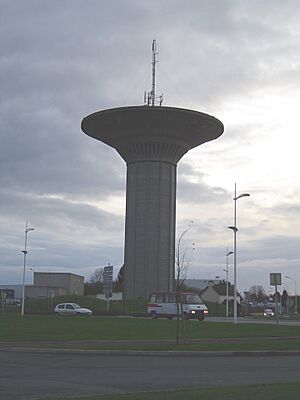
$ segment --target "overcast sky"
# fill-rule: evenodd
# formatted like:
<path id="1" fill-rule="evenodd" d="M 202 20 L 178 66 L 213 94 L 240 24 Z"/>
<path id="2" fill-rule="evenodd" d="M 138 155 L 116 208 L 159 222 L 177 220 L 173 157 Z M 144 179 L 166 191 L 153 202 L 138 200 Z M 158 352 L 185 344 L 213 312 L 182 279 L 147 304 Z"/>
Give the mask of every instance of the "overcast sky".
<path id="1" fill-rule="evenodd" d="M 294 294 L 294 282 L 285 275 L 295 279 L 300 291 L 300 234 L 299 124 L 297 120 L 300 108 L 300 2 L 296 0 L 190 0 L 186 2 L 175 0 L 43 0 L 0 0 L 0 174 L 0 284 L 21 283 L 22 277 L 25 221 L 36 230 L 28 233 L 27 283 L 32 282 L 32 271 L 74 272 L 89 277 L 95 268 L 111 263 L 118 270 L 123 262 L 126 166 L 116 151 L 82 133 L 80 127 L 82 118 L 95 111 L 113 107 L 143 104 L 143 92 L 151 89 L 151 42 L 155 37 L 158 46 L 157 93 L 164 93 L 164 106 L 189 108 L 213 115 L 224 123 L 225 131 L 220 138 L 190 151 L 178 164 L 177 235 L 181 234 L 192 219 L 194 224 L 185 237 L 185 246 L 190 249 L 195 242 L 188 278 L 225 278 L 226 248 L 232 250 L 233 234 L 226 226 L 233 224 L 233 198 L 235 181 L 239 193 L 248 192 L 252 196 L 238 200 L 238 289 L 243 290 L 260 283 L 269 291 L 269 272 L 282 272 L 283 288 Z M 232 258 L 229 257 L 229 276 L 232 282 Z"/>

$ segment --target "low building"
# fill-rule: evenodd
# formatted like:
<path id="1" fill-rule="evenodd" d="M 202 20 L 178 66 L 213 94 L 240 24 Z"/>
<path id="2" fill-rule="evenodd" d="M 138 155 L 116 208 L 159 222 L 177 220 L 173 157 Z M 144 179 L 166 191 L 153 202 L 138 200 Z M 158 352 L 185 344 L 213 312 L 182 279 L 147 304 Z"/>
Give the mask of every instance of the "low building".
<path id="1" fill-rule="evenodd" d="M 214 285 L 217 285 L 224 281 L 220 280 L 222 279 L 217 278 L 213 279 L 185 279 L 184 284 L 187 287 L 193 289 L 198 289 L 201 291 L 205 289 L 206 287 Z"/>
<path id="2" fill-rule="evenodd" d="M 62 287 L 48 286 L 41 286 L 29 285 L 25 287 L 25 297 L 28 298 L 46 298 L 58 296 L 67 295 L 68 294 L 66 289 Z"/>
<path id="3" fill-rule="evenodd" d="M 121 292 L 115 292 L 111 294 L 113 295 L 109 298 L 110 300 L 111 301 L 121 301 L 123 298 L 123 293 Z M 97 294 L 96 297 L 97 299 L 106 300 L 107 300 L 107 298 L 105 294 L 103 293 L 99 294 Z"/>
<path id="4" fill-rule="evenodd" d="M 48 287 L 50 291 L 55 291 L 59 289 L 65 289 L 63 294 L 72 295 L 72 294 L 79 295 L 84 295 L 84 277 L 76 274 L 70 273 L 64 273 L 42 272 L 34 272 L 34 284 L 30 289 L 38 291 L 37 289 L 32 289 L 32 287 L 39 287 L 44 288 Z"/>
<path id="5" fill-rule="evenodd" d="M 64 273 L 42 272 L 34 272 L 34 281 L 33 285 L 25 285 L 25 298 L 45 298 L 66 295 L 84 295 L 84 277 L 73 273 Z M 0 290 L 12 290 L 14 299 L 21 299 L 23 295 L 23 285 L 0 285 Z"/>
<path id="6" fill-rule="evenodd" d="M 223 282 L 217 285 L 210 285 L 201 291 L 200 294 L 201 299 L 205 302 L 209 302 L 221 304 L 226 302 L 226 284 L 227 283 Z M 234 300 L 234 286 L 229 284 L 228 289 L 228 300 L 229 302 Z M 237 299 L 237 301 L 240 305 L 240 295 L 238 293 Z"/>
<path id="7" fill-rule="evenodd" d="M 11 285 L 0 285 L 0 290 L 9 290 L 13 292 L 13 298 L 18 299 L 22 297 L 22 292 L 23 286 L 20 284 L 13 284 Z"/>

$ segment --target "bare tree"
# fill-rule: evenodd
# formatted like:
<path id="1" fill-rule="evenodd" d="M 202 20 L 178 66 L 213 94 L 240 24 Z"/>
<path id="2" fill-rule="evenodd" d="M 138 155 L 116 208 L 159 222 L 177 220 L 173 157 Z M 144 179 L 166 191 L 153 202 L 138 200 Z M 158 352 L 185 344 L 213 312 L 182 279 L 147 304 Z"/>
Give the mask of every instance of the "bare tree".
<path id="1" fill-rule="evenodd" d="M 177 313 L 176 336 L 176 343 L 179 344 L 179 317 L 182 317 L 183 324 L 184 342 L 186 337 L 185 330 L 185 316 L 183 315 L 181 294 L 187 274 L 191 261 L 191 251 L 194 250 L 194 242 L 192 248 L 192 249 L 183 245 L 183 240 L 186 233 L 192 228 L 193 221 L 190 221 L 188 226 L 182 233 L 179 237 L 177 241 L 176 249 L 175 254 L 175 277 L 176 299 Z"/>
<path id="2" fill-rule="evenodd" d="M 196 244 L 192 243 L 192 248 L 183 246 L 183 241 L 185 234 L 192 228 L 193 221 L 190 221 L 188 226 L 182 233 L 179 237 L 177 241 L 176 249 L 175 254 L 175 282 L 176 292 L 179 292 L 184 286 L 184 284 L 191 261 L 191 252 Z"/>
<path id="3" fill-rule="evenodd" d="M 94 270 L 94 271 L 90 276 L 87 281 L 84 285 L 84 294 L 87 295 L 96 295 L 102 293 L 103 287 L 103 279 L 104 269 L 103 267 L 99 267 Z"/>
<path id="4" fill-rule="evenodd" d="M 89 283 L 102 283 L 103 281 L 104 268 L 102 267 L 98 267 L 100 268 L 96 268 L 94 272 L 91 275 L 89 279 Z"/>
<path id="5" fill-rule="evenodd" d="M 250 287 L 248 296 L 250 300 L 259 302 L 263 302 L 267 297 L 267 295 L 262 285 L 254 285 Z"/>

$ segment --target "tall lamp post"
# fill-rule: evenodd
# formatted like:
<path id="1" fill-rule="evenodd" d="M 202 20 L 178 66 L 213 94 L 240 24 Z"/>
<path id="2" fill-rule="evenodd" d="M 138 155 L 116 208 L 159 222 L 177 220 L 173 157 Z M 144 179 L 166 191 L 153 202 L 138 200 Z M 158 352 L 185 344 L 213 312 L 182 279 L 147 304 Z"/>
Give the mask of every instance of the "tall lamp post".
<path id="1" fill-rule="evenodd" d="M 32 271 L 32 281 L 34 285 L 34 276 L 35 272 L 34 268 L 33 269 L 32 267 L 28 269 Z"/>
<path id="2" fill-rule="evenodd" d="M 234 253 L 232 252 L 234 251 L 229 251 L 228 253 L 228 249 L 227 247 L 226 254 L 226 269 L 224 269 L 222 270 L 226 272 L 226 317 L 228 317 L 229 311 L 228 303 L 229 301 L 228 296 L 229 298 L 228 287 L 228 256 Z"/>
<path id="3" fill-rule="evenodd" d="M 297 296 L 297 292 L 296 281 L 294 278 L 287 276 L 285 276 L 285 278 L 293 280 L 295 288 L 295 308 L 294 313 L 297 314 L 298 312 Z"/>
<path id="4" fill-rule="evenodd" d="M 236 182 L 235 185 L 235 189 L 234 196 L 233 201 L 234 199 L 234 225 L 232 226 L 227 227 L 232 230 L 234 234 L 234 251 L 233 249 L 234 257 L 234 322 L 236 325 L 237 321 L 237 247 L 236 240 L 238 228 L 237 227 L 237 208 L 236 206 L 237 200 L 243 197 L 247 197 L 251 195 L 248 193 L 243 193 L 237 196 L 236 187 Z"/>
<path id="5" fill-rule="evenodd" d="M 28 232 L 34 230 L 34 228 L 28 228 L 28 222 L 26 219 L 25 232 L 25 243 L 24 250 L 22 251 L 24 255 L 23 275 L 22 292 L 22 302 L 21 315 L 24 315 L 25 297 L 25 277 L 26 265 L 27 247 L 27 236 Z"/>

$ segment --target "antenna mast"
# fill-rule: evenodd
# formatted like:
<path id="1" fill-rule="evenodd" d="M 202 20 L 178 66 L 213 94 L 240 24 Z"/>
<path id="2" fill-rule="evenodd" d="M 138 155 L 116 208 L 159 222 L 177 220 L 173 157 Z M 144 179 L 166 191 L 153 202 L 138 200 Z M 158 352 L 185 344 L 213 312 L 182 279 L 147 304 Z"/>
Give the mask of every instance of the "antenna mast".
<path id="1" fill-rule="evenodd" d="M 144 95 L 144 103 L 148 106 L 155 106 L 155 104 L 159 104 L 160 107 L 162 104 L 163 98 L 163 94 L 159 95 L 161 96 L 156 96 L 156 65 L 157 61 L 156 57 L 158 54 L 156 46 L 156 40 L 153 40 L 152 45 L 152 88 L 150 92 L 145 92 Z"/>
<path id="2" fill-rule="evenodd" d="M 152 100 L 152 106 L 156 105 L 155 104 L 155 84 L 156 66 L 156 54 L 157 56 L 156 47 L 156 42 L 157 41 L 153 40 L 152 45 L 152 89 L 151 94 Z"/>

